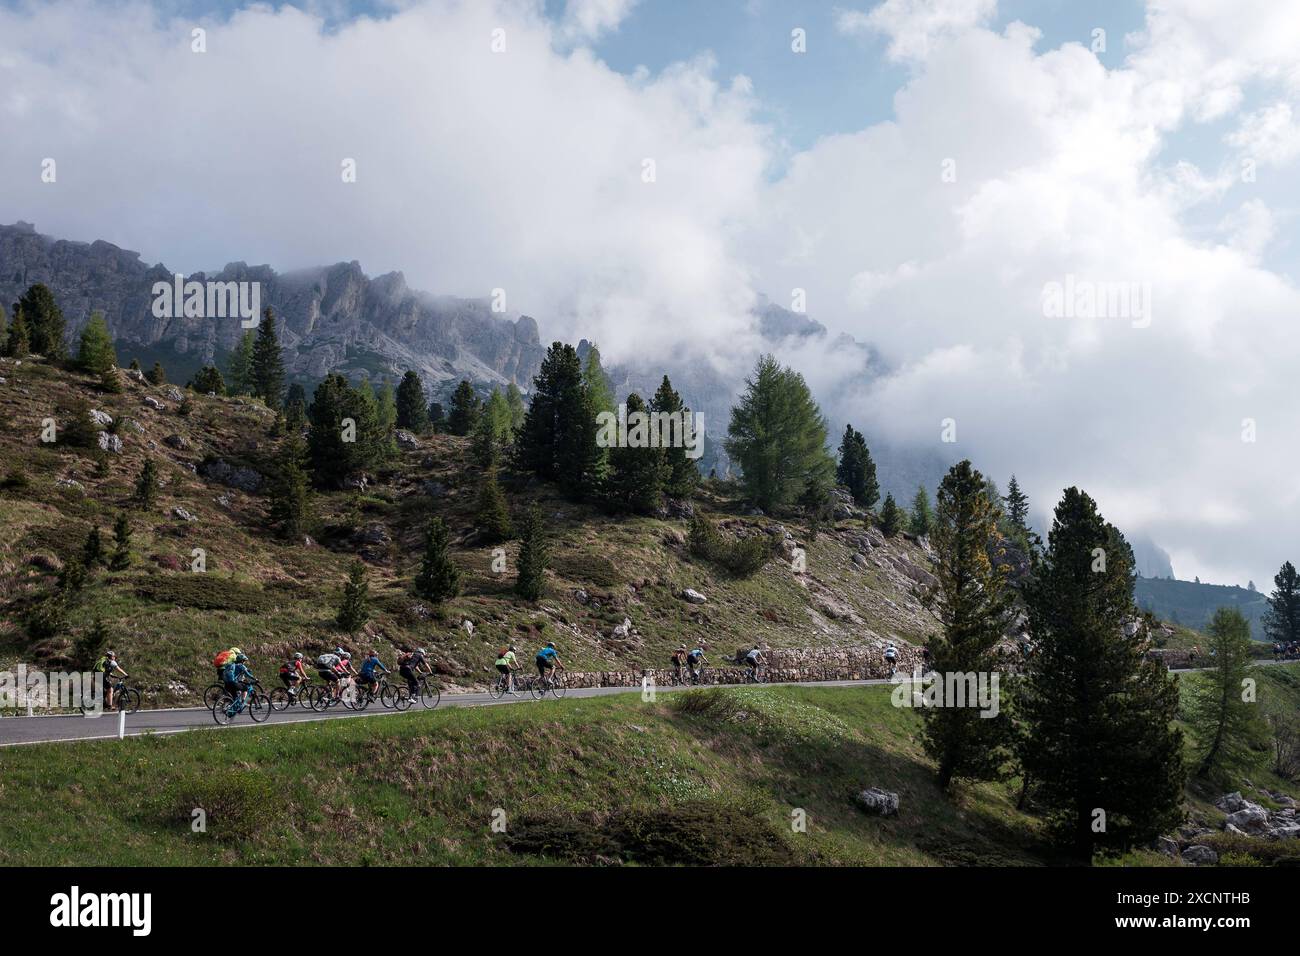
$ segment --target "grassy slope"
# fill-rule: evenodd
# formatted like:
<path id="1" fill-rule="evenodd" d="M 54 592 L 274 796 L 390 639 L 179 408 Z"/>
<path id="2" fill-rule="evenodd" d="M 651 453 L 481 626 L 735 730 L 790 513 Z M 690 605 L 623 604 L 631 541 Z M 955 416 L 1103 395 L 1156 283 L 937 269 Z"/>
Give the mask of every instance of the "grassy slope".
<path id="1" fill-rule="evenodd" d="M 548 596 L 535 607 L 512 596 L 513 573 L 492 574 L 490 548 L 455 545 L 453 555 L 465 571 L 465 593 L 440 609 L 428 609 L 409 593 L 428 516 L 444 516 L 458 542 L 472 529 L 478 473 L 468 462 L 467 441 L 435 435 L 404 456 L 365 493 L 341 492 L 317 495 L 317 545 L 285 545 L 266 533 L 266 498 L 206 482 L 184 468 L 211 455 L 264 470 L 274 446 L 270 414 L 251 400 L 194 398 L 195 412 L 183 418 L 162 390 L 128 380 L 122 395 L 102 395 L 90 379 L 33 362 L 0 362 L 0 474 L 22 469 L 29 484 L 0 491 L 0 665 L 59 663 L 96 615 L 108 622 L 132 676 L 144 686 L 148 705 L 187 702 L 210 681 L 207 663 L 218 648 L 237 643 L 264 669 L 293 649 L 315 650 L 338 642 L 375 645 L 388 658 L 394 646 L 426 645 L 445 674 L 467 686 L 484 679 L 498 643 L 511 638 L 524 647 L 555 638 L 568 662 L 582 670 L 662 665 L 677 642 L 710 639 L 727 653 L 754 637 L 776 647 L 860 644 L 874 635 L 920 640 L 928 626 L 905 578 L 884 565 L 888 558 L 926 564 L 918 546 L 899 538 L 877 551 L 865 572 L 850 562 L 862 522 L 852 522 L 808 545 L 808 575 L 798 579 L 785 564 L 773 564 L 750 580 L 736 580 L 690 559 L 681 543 L 685 520 L 618 519 L 551 497 L 546 488 L 510 491 L 513 504 L 540 497 L 555 537 Z M 20 623 L 23 609 L 55 580 L 31 563 L 38 555 L 73 556 L 93 524 L 99 524 L 110 548 L 112 519 L 125 507 L 146 456 L 157 462 L 164 485 L 157 508 L 133 512 L 135 564 L 125 573 L 98 572 L 67 632 L 39 645 L 29 641 Z M 91 452 L 39 443 L 40 422 L 78 395 L 111 414 L 136 421 L 141 431 L 120 430 L 126 448 L 98 477 Z M 380 523 L 392 538 L 369 561 L 376 614 L 365 634 L 348 641 L 331 621 L 352 550 L 347 530 Z M 768 519 L 738 519 L 733 503 L 705 492 L 699 506 L 713 516 L 769 526 Z M 856 615 L 837 619 L 815 608 L 825 594 Z M 201 577 L 187 571 L 192 548 L 207 552 L 207 573 Z M 682 587 L 697 587 L 711 599 L 701 608 L 679 599 Z M 610 632 L 627 616 L 636 630 L 630 640 L 613 639 Z M 161 413 L 143 406 L 146 394 L 163 399 L 169 408 Z M 182 435 L 190 447 L 177 452 L 163 442 L 170 434 Z M 443 483 L 445 494 L 431 498 L 421 488 L 430 479 Z M 170 514 L 177 505 L 199 516 L 187 523 Z M 85 492 L 57 487 L 58 478 L 76 479 Z M 584 607 L 572 594 L 584 588 L 595 599 Z M 459 625 L 468 618 L 476 626 L 473 635 Z M 512 563 L 518 542 L 505 546 Z"/>

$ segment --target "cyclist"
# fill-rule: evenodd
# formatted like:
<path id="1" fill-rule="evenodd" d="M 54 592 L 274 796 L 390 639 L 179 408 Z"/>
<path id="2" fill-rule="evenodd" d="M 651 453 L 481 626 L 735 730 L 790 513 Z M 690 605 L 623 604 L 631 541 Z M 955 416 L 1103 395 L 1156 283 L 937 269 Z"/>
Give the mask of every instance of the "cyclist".
<path id="1" fill-rule="evenodd" d="M 896 673 L 897 648 L 892 641 L 887 644 L 884 654 L 886 660 L 889 666 L 889 676 L 892 680 Z"/>
<path id="2" fill-rule="evenodd" d="M 743 663 L 750 668 L 750 675 L 752 679 L 757 679 L 758 667 L 762 664 L 766 663 L 761 652 L 759 645 L 755 644 L 743 658 Z"/>
<path id="3" fill-rule="evenodd" d="M 388 673 L 388 669 L 380 660 L 377 651 L 372 649 L 363 662 L 358 678 L 359 683 L 373 698 L 378 689 L 379 676 L 377 672 Z"/>
<path id="4" fill-rule="evenodd" d="M 698 646 L 690 651 L 687 655 L 686 660 L 693 680 L 698 682 L 700 675 L 700 670 L 701 666 L 708 663 L 705 653 L 708 644 L 701 642 Z"/>
<path id="5" fill-rule="evenodd" d="M 319 656 L 316 660 L 319 675 L 326 683 L 332 698 L 337 700 L 340 692 L 340 678 L 338 673 L 335 669 L 341 662 L 341 658 L 338 652 L 328 652 Z"/>
<path id="6" fill-rule="evenodd" d="M 279 676 L 289 693 L 291 698 L 295 696 L 301 683 L 308 679 L 303 652 L 296 652 L 291 659 L 281 665 L 279 669 Z"/>
<path id="7" fill-rule="evenodd" d="M 217 652 L 213 660 L 213 663 L 216 669 L 218 682 L 222 682 L 222 672 L 227 665 L 233 662 L 235 657 L 242 653 L 241 649 L 234 647 Z"/>
<path id="8" fill-rule="evenodd" d="M 235 701 L 236 712 L 243 707 L 245 698 L 255 679 L 251 672 L 246 665 L 248 659 L 245 654 L 239 653 L 223 670 L 223 681 L 226 691 Z"/>
<path id="9" fill-rule="evenodd" d="M 115 692 L 113 679 L 118 676 L 122 679 L 126 679 L 128 675 L 121 667 L 114 651 L 110 650 L 94 664 L 93 670 L 103 674 L 103 692 L 106 708 L 111 710 L 114 705 L 114 698 Z"/>
<path id="10" fill-rule="evenodd" d="M 518 696 L 514 690 L 513 683 L 513 672 L 518 669 L 516 654 L 516 649 L 513 644 L 501 649 L 495 663 L 496 669 L 504 676 L 507 688 L 506 693 L 511 696 Z"/>
<path id="11" fill-rule="evenodd" d="M 338 676 L 340 684 L 340 694 L 357 682 L 358 674 L 351 661 L 351 653 L 338 648 L 340 662 L 334 666 L 334 672 Z"/>
<path id="12" fill-rule="evenodd" d="M 563 670 L 564 666 L 558 657 L 554 642 L 548 642 L 546 646 L 537 653 L 535 663 L 541 679 L 545 681 L 556 668 Z"/>
<path id="13" fill-rule="evenodd" d="M 399 674 L 406 680 L 410 697 L 418 697 L 420 693 L 418 675 L 422 674 L 431 675 L 432 670 L 428 662 L 425 649 L 420 648 L 398 657 Z"/>
<path id="14" fill-rule="evenodd" d="M 672 664 L 675 671 L 675 676 L 678 683 L 683 683 L 684 669 L 686 665 L 687 650 L 684 645 L 680 645 L 671 657 Z"/>

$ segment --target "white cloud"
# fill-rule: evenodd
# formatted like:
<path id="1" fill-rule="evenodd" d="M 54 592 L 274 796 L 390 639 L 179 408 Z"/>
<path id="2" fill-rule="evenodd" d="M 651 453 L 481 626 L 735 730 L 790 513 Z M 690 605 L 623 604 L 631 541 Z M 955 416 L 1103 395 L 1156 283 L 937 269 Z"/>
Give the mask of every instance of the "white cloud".
<path id="1" fill-rule="evenodd" d="M 616 30 L 631 13 L 640 0 L 567 0 L 564 11 L 562 31 L 568 38 L 583 41 L 593 40 L 605 33 Z"/>
<path id="2" fill-rule="evenodd" d="M 997 0 L 886 0 L 867 13 L 857 10 L 836 10 L 836 25 L 840 33 L 849 34 L 879 33 L 889 37 L 888 55 L 894 60 L 926 60 L 935 44 L 945 38 L 988 23 L 996 13 Z"/>

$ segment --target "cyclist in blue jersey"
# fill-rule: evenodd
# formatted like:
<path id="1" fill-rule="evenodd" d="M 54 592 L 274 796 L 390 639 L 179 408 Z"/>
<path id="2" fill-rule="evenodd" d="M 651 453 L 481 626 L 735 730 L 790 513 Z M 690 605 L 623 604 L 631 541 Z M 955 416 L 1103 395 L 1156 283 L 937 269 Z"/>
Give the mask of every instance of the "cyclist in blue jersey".
<path id="1" fill-rule="evenodd" d="M 372 649 L 367 656 L 361 667 L 358 678 L 358 683 L 373 695 L 378 690 L 378 679 L 380 673 L 388 673 L 388 669 L 380 660 L 377 651 Z"/>
<path id="2" fill-rule="evenodd" d="M 557 668 L 563 670 L 564 666 L 558 657 L 553 641 L 549 643 L 536 654 L 535 663 L 539 673 L 539 677 L 544 680 Z"/>

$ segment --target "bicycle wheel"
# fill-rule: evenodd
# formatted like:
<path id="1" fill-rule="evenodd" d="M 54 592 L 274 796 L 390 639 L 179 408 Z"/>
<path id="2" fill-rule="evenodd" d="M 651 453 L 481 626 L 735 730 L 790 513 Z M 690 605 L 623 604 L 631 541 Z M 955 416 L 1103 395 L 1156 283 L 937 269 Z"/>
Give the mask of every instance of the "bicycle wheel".
<path id="1" fill-rule="evenodd" d="M 426 678 L 420 685 L 420 693 L 419 698 L 422 705 L 425 709 L 435 709 L 438 705 L 440 701 L 440 690 L 438 686 Z"/>
<path id="2" fill-rule="evenodd" d="M 282 687 L 273 688 L 267 697 L 272 710 L 278 712 L 287 710 L 291 703 L 291 699 L 288 690 Z"/>
<path id="3" fill-rule="evenodd" d="M 231 711 L 234 705 L 234 701 L 232 697 L 223 694 L 213 706 L 212 711 L 215 722 L 221 726 L 228 725 L 233 719 L 235 715 Z"/>
<path id="4" fill-rule="evenodd" d="M 271 704 L 267 695 L 250 692 L 247 702 L 246 708 L 252 720 L 258 723 L 266 721 L 269 717 L 271 712 Z"/>
<path id="5" fill-rule="evenodd" d="M 117 703 L 117 708 L 131 714 L 136 713 L 140 708 L 142 700 L 140 692 L 132 688 L 127 688 L 119 691 Z"/>
<path id="6" fill-rule="evenodd" d="M 214 683 L 205 690 L 203 701 L 206 709 L 211 709 L 220 699 L 224 695 L 225 691 L 224 685 L 219 683 Z"/>
<path id="7" fill-rule="evenodd" d="M 489 687 L 489 694 L 494 699 L 499 699 L 505 694 L 506 688 L 506 681 L 504 677 L 498 677 Z"/>
<path id="8" fill-rule="evenodd" d="M 532 680 L 530 687 L 530 691 L 534 699 L 540 700 L 544 698 L 549 688 L 548 683 L 540 677 Z"/>
<path id="9" fill-rule="evenodd" d="M 408 688 L 403 686 L 396 689 L 393 693 L 393 706 L 398 712 L 405 711 L 412 706 L 413 700 Z"/>
<path id="10" fill-rule="evenodd" d="M 565 696 L 567 689 L 563 675 L 556 675 L 551 682 L 551 691 L 557 699 L 561 699 Z"/>
<path id="11" fill-rule="evenodd" d="M 395 709 L 400 690 L 386 683 L 382 685 L 379 696 L 380 703 L 386 709 Z M 401 692 L 405 693 L 404 687 Z"/>

